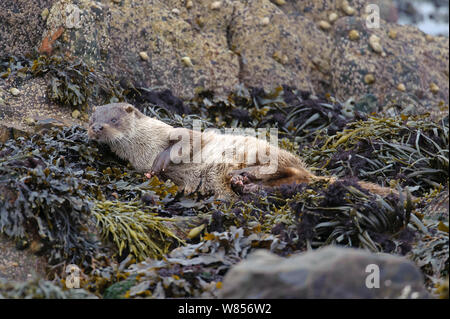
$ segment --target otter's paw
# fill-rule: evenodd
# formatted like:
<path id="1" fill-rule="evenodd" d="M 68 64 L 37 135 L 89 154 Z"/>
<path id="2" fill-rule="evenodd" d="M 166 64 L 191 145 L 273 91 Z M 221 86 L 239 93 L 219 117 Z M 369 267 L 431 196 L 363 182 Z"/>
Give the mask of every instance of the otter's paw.
<path id="1" fill-rule="evenodd" d="M 165 149 L 165 150 L 158 154 L 153 163 L 151 170 L 151 175 L 157 175 L 164 172 L 167 168 L 171 161 L 170 157 L 171 147 L 169 147 Z"/>

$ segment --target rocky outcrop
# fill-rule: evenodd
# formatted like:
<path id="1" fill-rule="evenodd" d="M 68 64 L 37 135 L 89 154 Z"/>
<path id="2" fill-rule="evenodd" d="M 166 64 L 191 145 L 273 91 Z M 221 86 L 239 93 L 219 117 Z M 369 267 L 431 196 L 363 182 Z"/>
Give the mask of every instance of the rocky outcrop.
<path id="1" fill-rule="evenodd" d="M 401 103 L 409 97 L 420 106 L 415 108 L 415 113 L 422 113 L 430 110 L 434 107 L 448 103 L 448 73 L 449 61 L 448 38 L 427 36 L 413 27 L 393 24 L 381 23 L 380 28 L 371 29 L 367 28 L 366 22 L 363 18 L 347 17 L 336 21 L 334 28 L 334 38 L 335 48 L 331 56 L 331 65 L 333 65 L 332 90 L 338 97 L 360 96 L 367 94 L 376 94 L 380 106 L 391 103 L 407 106 L 411 103 Z"/>
<path id="2" fill-rule="evenodd" d="M 282 83 L 319 94 L 329 93 L 344 101 L 353 96 L 356 100 L 372 95 L 377 97 L 375 112 L 388 104 L 397 104 L 405 100 L 414 100 L 416 113 L 448 105 L 448 38 L 427 36 L 413 27 L 400 26 L 385 22 L 383 18 L 394 22 L 381 8 L 392 8 L 389 0 L 374 1 L 380 6 L 380 28 L 368 28 L 366 24 L 366 6 L 369 2 L 364 0 L 344 1 L 307 1 L 293 2 L 261 0 L 255 1 L 223 1 L 201 0 L 184 2 L 153 0 L 122 1 L 64 0 L 54 1 L 34 0 L 36 9 L 32 12 L 28 5 L 3 3 L 3 14 L 19 9 L 32 22 L 26 25 L 5 19 L 0 36 L 7 47 L 2 47 L 5 55 L 39 50 L 42 54 L 51 54 L 60 51 L 68 57 L 79 57 L 89 64 L 138 87 L 165 87 L 181 98 L 190 99 L 197 89 L 213 90 L 220 95 L 225 95 L 234 89 L 237 84 L 272 89 Z M 44 9 L 53 4 L 48 14 Z M 26 33 L 29 39 L 22 39 L 21 35 Z M 16 20 L 21 15 L 12 15 Z"/>
<path id="3" fill-rule="evenodd" d="M 279 257 L 264 250 L 257 251 L 251 255 L 244 261 L 234 266 L 225 276 L 221 293 L 221 297 L 226 298 L 367 298 L 427 298 L 428 294 L 424 288 L 422 275 L 416 266 L 405 258 L 386 254 L 375 254 L 362 250 L 346 248 L 327 247 L 322 249 L 284 258 Z"/>

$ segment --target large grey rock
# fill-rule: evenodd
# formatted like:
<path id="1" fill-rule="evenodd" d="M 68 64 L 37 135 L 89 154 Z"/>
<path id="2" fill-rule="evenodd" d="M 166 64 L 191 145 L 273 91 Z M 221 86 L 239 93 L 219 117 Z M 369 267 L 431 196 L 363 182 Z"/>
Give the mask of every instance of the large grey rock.
<path id="1" fill-rule="evenodd" d="M 424 286 L 422 274 L 413 263 L 402 257 L 385 254 L 376 254 L 356 249 L 331 247 L 321 249 L 285 258 L 279 257 L 264 250 L 256 251 L 245 260 L 231 268 L 224 279 L 220 297 L 227 298 L 425 298 L 429 296 Z M 367 280 L 369 284 L 377 282 L 371 276 L 376 273 L 368 265 L 376 265 L 379 269 L 379 288 L 369 288 L 365 285 Z"/>

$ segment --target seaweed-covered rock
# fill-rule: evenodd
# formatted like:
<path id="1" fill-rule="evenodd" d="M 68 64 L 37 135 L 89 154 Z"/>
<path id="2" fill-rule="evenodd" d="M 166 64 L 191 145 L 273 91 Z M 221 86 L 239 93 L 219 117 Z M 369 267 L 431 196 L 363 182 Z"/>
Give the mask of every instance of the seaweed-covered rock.
<path id="1" fill-rule="evenodd" d="M 373 254 L 362 250 L 328 247 L 323 249 L 285 258 L 279 257 L 263 250 L 255 252 L 244 261 L 231 268 L 225 276 L 220 296 L 226 298 L 427 298 L 428 294 L 424 288 L 422 275 L 415 265 L 404 258 L 385 254 Z M 376 278 L 377 272 L 376 267 L 378 267 L 379 282 Z"/>

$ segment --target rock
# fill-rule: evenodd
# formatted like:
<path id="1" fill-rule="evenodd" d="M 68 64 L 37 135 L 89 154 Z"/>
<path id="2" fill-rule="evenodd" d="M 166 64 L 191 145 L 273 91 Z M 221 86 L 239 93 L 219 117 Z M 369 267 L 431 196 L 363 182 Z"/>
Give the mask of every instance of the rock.
<path id="1" fill-rule="evenodd" d="M 261 20 L 261 24 L 264 25 L 268 25 L 270 22 L 270 18 L 268 17 L 263 17 Z"/>
<path id="2" fill-rule="evenodd" d="M 211 3 L 210 8 L 212 10 L 217 10 L 221 8 L 222 4 L 222 2 L 220 1 L 215 1 Z"/>
<path id="3" fill-rule="evenodd" d="M 355 8 L 351 7 L 348 2 L 347 0 L 343 0 L 341 3 L 341 7 L 342 11 L 344 11 L 345 14 L 350 16 L 355 14 L 356 11 Z"/>
<path id="4" fill-rule="evenodd" d="M 319 27 L 324 30 L 329 30 L 331 27 L 330 23 L 326 22 L 328 21 L 322 20 L 319 23 Z"/>
<path id="5" fill-rule="evenodd" d="M 196 87 L 214 91 L 218 95 L 228 94 L 240 83 L 264 88 L 269 91 L 282 84 L 295 86 L 299 89 L 322 93 L 328 91 L 320 86 L 316 88 L 312 82 L 323 83 L 328 76 L 326 53 L 330 50 L 329 41 L 312 20 L 300 16 L 285 14 L 280 8 L 288 5 L 287 1 L 282 7 L 268 0 L 255 2 L 241 1 L 210 1 L 186 2 L 187 11 L 181 9 L 179 14 L 173 14 L 172 9 L 180 4 L 176 1 L 142 0 L 131 2 L 122 1 L 120 7 L 109 2 L 102 3 L 100 11 L 91 1 L 62 0 L 55 2 L 50 11 L 42 38 L 47 39 L 63 28 L 64 32 L 60 47 L 63 53 L 82 58 L 85 62 L 119 78 L 129 80 L 136 86 L 145 87 L 164 86 L 172 90 L 175 95 L 185 99 L 192 98 Z M 76 6 L 80 11 L 80 18 L 75 24 L 81 29 L 67 28 L 68 5 Z M 140 58 L 138 52 L 151 52 L 151 62 L 146 65 L 139 63 Z M 181 58 L 186 56 L 196 62 L 188 68 Z M 273 58 L 275 50 L 282 52 L 282 63 Z M 318 71 L 325 75 L 317 78 Z"/>
<path id="6" fill-rule="evenodd" d="M 33 53 L 40 41 L 45 28 L 45 21 L 41 15 L 44 10 L 50 8 L 56 0 L 18 0 L 14 1 L 0 1 L 0 51 L 2 56 L 14 55 L 19 56 Z"/>
<path id="7" fill-rule="evenodd" d="M 366 74 L 364 77 L 364 82 L 367 84 L 371 84 L 375 82 L 375 76 L 373 74 L 369 73 L 370 74 Z"/>
<path id="8" fill-rule="evenodd" d="M 356 41 L 360 39 L 360 36 L 358 31 L 356 30 L 350 30 L 349 35 L 349 39 L 353 41 Z"/>
<path id="9" fill-rule="evenodd" d="M 277 256 L 264 250 L 256 251 L 245 260 L 232 267 L 224 278 L 219 298 L 253 298 L 257 299 L 274 298 L 415 298 L 430 298 L 424 286 L 422 273 L 412 262 L 403 257 L 386 254 L 375 254 L 364 250 L 334 247 L 325 247 L 325 248 L 285 258 Z M 375 279 L 378 273 L 379 280 Z"/>
<path id="10" fill-rule="evenodd" d="M 20 93 L 20 91 L 16 88 L 12 87 L 14 88 L 10 88 L 9 92 L 14 96 L 18 96 Z"/>
<path id="11" fill-rule="evenodd" d="M 328 19 L 330 23 L 334 23 L 338 18 L 338 14 L 334 12 L 333 12 L 329 15 Z"/>
<path id="12" fill-rule="evenodd" d="M 0 103 L 0 124 L 9 129 L 16 131 L 23 131 L 28 132 L 34 129 L 28 125 L 30 119 L 36 120 L 52 118 L 66 125 L 78 124 L 82 123 L 71 116 L 71 110 L 60 106 L 50 101 L 47 96 L 47 84 L 45 78 L 40 77 L 28 79 L 16 88 L 20 91 L 20 96 L 14 96 L 10 94 L 5 94 L 4 99 L 4 104 Z M 11 90 L 9 79 L 6 81 L 0 81 L 0 92 Z"/>
<path id="13" fill-rule="evenodd" d="M 149 60 L 148 54 L 144 51 L 143 51 L 139 53 L 139 57 L 140 56 L 142 60 L 147 61 Z"/>
<path id="14" fill-rule="evenodd" d="M 185 66 L 190 67 L 194 66 L 193 65 L 193 64 L 190 58 L 186 56 L 185 58 L 184 56 L 181 60 Z"/>
<path id="15" fill-rule="evenodd" d="M 72 118 L 77 119 L 80 117 L 81 113 L 79 110 L 74 110 L 71 114 Z"/>
<path id="16" fill-rule="evenodd" d="M 397 90 L 402 91 L 400 92 L 405 92 L 406 90 L 406 88 L 404 84 L 403 83 L 399 83 L 397 86 Z"/>
<path id="17" fill-rule="evenodd" d="M 39 257 L 32 253 L 30 249 L 23 249 L 21 250 L 17 248 L 13 241 L 0 234 L 0 251 L 2 252 L 0 256 L 0 278 L 4 278 L 8 280 L 23 281 L 28 279 L 34 275 L 38 275 L 41 277 L 46 277 L 46 269 L 47 263 L 44 257 Z"/>
<path id="18" fill-rule="evenodd" d="M 186 3 L 186 8 L 189 9 L 193 7 L 193 1 L 192 0 L 188 0 Z"/>
<path id="19" fill-rule="evenodd" d="M 371 35 L 369 38 L 369 42 L 370 46 L 376 53 L 380 53 L 380 55 L 383 51 L 383 49 L 380 42 L 380 38 L 379 37 L 375 35 Z"/>
<path id="20" fill-rule="evenodd" d="M 442 102 L 448 104 L 449 97 L 448 92 L 449 85 L 448 78 L 449 57 L 448 38 L 440 37 L 434 37 L 434 42 L 428 42 L 425 35 L 414 27 L 394 25 L 385 22 L 381 23 L 380 28 L 368 29 L 363 18 L 356 17 L 343 17 L 334 23 L 333 34 L 336 47 L 331 53 L 332 77 L 331 91 L 337 96 L 341 96 L 345 98 L 352 96 L 358 97 L 368 93 L 376 95 L 382 105 L 388 103 L 387 97 L 394 91 L 399 90 L 416 96 L 421 105 L 417 112 L 428 112 L 436 108 Z M 360 41 L 350 41 L 347 36 L 351 30 L 357 30 L 360 36 Z M 376 74 L 376 81 L 372 83 L 365 83 L 364 76 L 369 73 Z M 440 89 L 434 94 L 430 89 L 430 83 L 436 84 Z M 404 86 L 399 86 L 400 82 Z M 396 36 L 392 37 L 393 32 Z"/>

